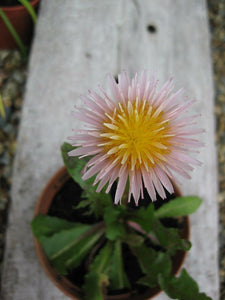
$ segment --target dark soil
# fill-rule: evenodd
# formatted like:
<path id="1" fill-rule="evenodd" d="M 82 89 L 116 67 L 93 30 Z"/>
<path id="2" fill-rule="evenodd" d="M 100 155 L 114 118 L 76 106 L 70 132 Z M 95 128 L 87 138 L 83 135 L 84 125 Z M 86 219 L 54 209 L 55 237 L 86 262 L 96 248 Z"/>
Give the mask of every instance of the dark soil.
<path id="1" fill-rule="evenodd" d="M 49 210 L 48 215 L 62 218 L 72 222 L 80 222 L 84 223 L 93 224 L 97 222 L 96 218 L 92 215 L 91 216 L 87 216 L 83 215 L 87 209 L 83 208 L 79 209 L 74 209 L 79 203 L 81 201 L 81 197 L 82 189 L 71 179 L 69 179 L 63 186 L 59 192 L 56 195 Z"/>

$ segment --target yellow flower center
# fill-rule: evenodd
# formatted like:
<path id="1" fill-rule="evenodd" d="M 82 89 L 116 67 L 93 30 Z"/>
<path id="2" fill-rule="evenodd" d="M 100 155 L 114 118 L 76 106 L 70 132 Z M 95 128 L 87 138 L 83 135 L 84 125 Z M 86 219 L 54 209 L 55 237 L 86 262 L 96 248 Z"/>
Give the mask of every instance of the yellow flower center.
<path id="1" fill-rule="evenodd" d="M 169 133 L 169 121 L 165 119 L 164 114 L 161 108 L 154 107 L 144 100 L 140 102 L 137 98 L 133 103 L 128 101 L 126 105 L 119 103 L 117 107 L 110 113 L 106 114 L 106 118 L 103 124 L 103 132 L 100 134 L 102 142 L 98 146 L 104 147 L 104 151 L 112 158 L 112 162 L 114 161 L 122 164 L 126 164 L 132 170 L 138 169 L 143 166 L 148 170 L 160 161 L 165 161 L 165 154 L 168 154 L 170 151 L 168 147 L 171 136 Z"/>

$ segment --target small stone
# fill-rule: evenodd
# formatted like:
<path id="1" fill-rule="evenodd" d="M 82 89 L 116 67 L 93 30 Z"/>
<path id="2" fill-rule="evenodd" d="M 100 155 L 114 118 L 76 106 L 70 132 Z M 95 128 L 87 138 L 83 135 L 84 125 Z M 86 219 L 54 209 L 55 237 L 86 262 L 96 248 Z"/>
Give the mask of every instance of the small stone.
<path id="1" fill-rule="evenodd" d="M 19 67 L 24 63 L 24 60 L 21 53 L 17 50 L 13 50 L 15 51 L 12 51 L 9 57 L 7 57 L 6 62 L 4 68 L 5 66 L 5 70 L 10 71 Z"/>
<path id="2" fill-rule="evenodd" d="M 14 102 L 14 105 L 16 109 L 21 109 L 23 101 L 22 97 L 17 97 Z"/>
<path id="3" fill-rule="evenodd" d="M 25 72 L 20 70 L 17 70 L 13 72 L 12 77 L 12 78 L 16 83 L 20 84 L 24 84 L 24 83 L 26 80 L 26 74 Z"/>
<path id="4" fill-rule="evenodd" d="M 218 202 L 220 203 L 225 202 L 225 191 L 218 194 Z"/>
<path id="5" fill-rule="evenodd" d="M 9 153 L 12 157 L 14 155 L 16 151 L 17 143 L 16 141 L 12 141 L 14 142 L 10 143 L 9 148 Z"/>
<path id="6" fill-rule="evenodd" d="M 7 77 L 6 73 L 0 70 L 0 88 L 2 86 L 4 82 Z"/>
<path id="7" fill-rule="evenodd" d="M 222 111 L 221 113 L 221 109 L 220 106 L 216 105 L 214 108 L 214 113 L 219 116 L 220 114 L 221 116 Z"/>
<path id="8" fill-rule="evenodd" d="M 7 106 L 6 102 L 12 102 L 12 99 L 16 97 L 17 94 L 18 96 L 18 85 L 15 81 L 11 80 L 9 81 L 8 81 L 3 90 L 2 95 L 2 96 L 5 106 Z"/>
<path id="9" fill-rule="evenodd" d="M 11 122 L 13 126 L 18 126 L 20 122 L 21 116 L 21 111 L 16 111 L 18 112 L 13 113 L 11 118 Z"/>
<path id="10" fill-rule="evenodd" d="M 4 151 L 4 147 L 3 143 L 0 143 L 0 155 L 2 155 Z"/>
<path id="11" fill-rule="evenodd" d="M 7 204 L 8 204 L 8 201 L 6 197 L 2 196 L 0 199 L 0 210 L 1 210 L 5 209 Z M 0 240 L 0 247 L 1 245 L 1 238 Z"/>
<path id="12" fill-rule="evenodd" d="M 1 154 L 0 161 L 0 163 L 3 165 L 8 165 L 10 162 L 10 158 L 8 153 L 6 152 L 4 152 L 2 156 Z"/>
<path id="13" fill-rule="evenodd" d="M 1 68 L 4 64 L 5 59 L 9 56 L 11 52 L 8 50 L 1 50 L 0 53 L 0 66 Z"/>
<path id="14" fill-rule="evenodd" d="M 4 171 L 4 176 L 5 176 L 7 180 L 6 180 L 8 184 L 12 185 L 11 184 L 12 172 L 12 167 L 11 166 L 9 167 L 10 166 L 5 166 Z"/>
<path id="15" fill-rule="evenodd" d="M 224 103 L 225 103 L 225 94 L 220 94 L 217 98 L 218 101 Z"/>
<path id="16" fill-rule="evenodd" d="M 7 124 L 4 128 L 4 132 L 9 135 L 13 135 L 11 134 L 15 135 L 15 129 L 13 125 L 11 124 Z"/>

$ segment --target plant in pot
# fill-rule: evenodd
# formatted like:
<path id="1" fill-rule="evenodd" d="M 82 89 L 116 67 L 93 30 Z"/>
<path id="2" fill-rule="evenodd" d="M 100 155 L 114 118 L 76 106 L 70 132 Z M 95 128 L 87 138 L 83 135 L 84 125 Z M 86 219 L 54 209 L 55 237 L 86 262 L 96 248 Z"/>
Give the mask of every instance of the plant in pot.
<path id="1" fill-rule="evenodd" d="M 176 185 L 176 173 L 188 177 L 193 165 L 201 164 L 189 155 L 190 149 L 202 146 L 201 142 L 190 137 L 203 131 L 194 127 L 196 116 L 188 116 L 185 112 L 193 101 L 182 101 L 182 90 L 172 94 L 173 81 L 169 79 L 158 92 L 155 77 L 148 79 L 146 70 L 139 76 L 135 75 L 131 82 L 125 71 L 118 75 L 118 84 L 110 74 L 109 79 L 112 97 L 101 88 L 102 96 L 90 90 L 89 97 L 80 96 L 86 108 L 78 108 L 74 115 L 87 125 L 83 130 L 77 130 L 71 138 L 75 143 L 62 145 L 62 156 L 65 164 L 46 186 L 37 205 L 32 225 L 37 253 L 46 272 L 58 287 L 71 298 L 92 300 L 109 299 L 151 299 L 162 290 L 172 299 L 189 300 L 207 300 L 212 299 L 200 291 L 197 284 L 190 276 L 184 268 L 177 277 L 187 251 L 191 248 L 189 237 L 189 220 L 188 215 L 196 211 L 201 202 L 201 198 L 194 196 L 182 197 Z"/>
<path id="2" fill-rule="evenodd" d="M 27 56 L 27 51 L 26 47 L 30 44 L 31 39 L 33 30 L 33 23 L 36 23 L 37 16 L 35 11 L 37 11 L 39 0 L 2 0 L 0 4 L 0 33 L 1 31 L 0 40 L 0 49 L 13 49 L 18 46 L 24 56 Z"/>

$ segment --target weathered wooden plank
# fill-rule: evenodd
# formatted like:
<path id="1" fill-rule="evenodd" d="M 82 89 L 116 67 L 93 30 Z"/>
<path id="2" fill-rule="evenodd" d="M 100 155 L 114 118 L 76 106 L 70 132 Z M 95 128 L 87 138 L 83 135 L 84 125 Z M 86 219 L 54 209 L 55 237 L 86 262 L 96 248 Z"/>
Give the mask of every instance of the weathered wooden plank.
<path id="1" fill-rule="evenodd" d="M 62 1 L 46 1 L 41 1 L 41 9 L 30 65 L 30 69 L 18 144 L 17 155 L 15 163 L 12 193 L 12 202 L 8 227 L 7 242 L 3 278 L 3 287 L 2 291 L 4 299 L 22 300 L 51 299 L 57 300 L 66 299 L 45 276 L 37 260 L 33 245 L 33 240 L 30 228 L 30 222 L 32 218 L 35 203 L 46 182 L 62 164 L 60 146 L 71 133 L 72 126 L 77 126 L 76 121 L 71 117 L 70 113 L 79 95 L 100 82 L 108 70 L 116 73 L 117 67 L 117 48 L 111 46 L 117 44 L 118 36 L 117 24 L 120 20 L 120 7 L 113 1 L 90 1 Z"/>
<path id="2" fill-rule="evenodd" d="M 30 65 L 30 69 L 14 170 L 12 197 L 5 255 L 2 292 L 5 300 L 38 299 L 66 299 L 45 276 L 36 259 L 29 225 L 36 201 L 46 181 L 62 164 L 59 147 L 71 132 L 71 128 L 80 125 L 69 115 L 80 93 L 86 93 L 88 88 L 95 88 L 103 79 L 107 72 L 117 73 L 125 67 L 132 76 L 135 71 L 145 68 L 156 72 L 162 84 L 171 75 L 175 78 L 177 88 L 184 87 L 188 95 L 196 98 L 197 102 L 193 110 L 202 113 L 201 126 L 207 130 L 201 139 L 207 144 L 199 158 L 204 163 L 203 167 L 195 171 L 191 182 L 182 181 L 184 194 L 197 194 L 204 198 L 204 203 L 199 211 L 193 216 L 191 238 L 194 245 L 188 257 L 186 268 L 198 282 L 201 290 L 206 292 L 216 300 L 218 299 L 217 237 L 216 172 L 216 165 L 214 139 L 212 74 L 209 47 L 209 37 L 205 1 L 190 0 L 186 1 L 170 0 L 136 1 L 125 0 L 121 1 L 99 0 L 76 1 L 64 0 L 63 7 L 60 0 L 42 0 L 40 15 Z M 146 29 L 148 25 L 155 26 L 157 32 L 151 33 Z M 169 299 L 161 294 L 157 299 Z"/>
<path id="3" fill-rule="evenodd" d="M 133 5 L 127 5 L 125 9 L 127 13 L 122 27 L 120 61 L 120 67 L 128 69 L 131 74 L 136 70 L 146 68 L 154 71 L 163 82 L 170 77 L 174 77 L 177 88 L 185 87 L 187 97 L 194 97 L 197 101 L 192 111 L 203 114 L 199 125 L 206 130 L 206 134 L 201 137 L 206 146 L 198 157 L 203 162 L 203 166 L 194 171 L 191 181 L 182 179 L 182 191 L 186 194 L 196 194 L 202 197 L 204 202 L 201 208 L 192 217 L 191 239 L 193 246 L 187 260 L 186 267 L 199 284 L 201 290 L 206 292 L 214 298 L 218 300 L 218 282 L 217 251 L 218 243 L 217 238 L 218 230 L 217 225 L 218 221 L 217 212 L 217 170 L 215 144 L 214 137 L 213 98 L 212 74 L 210 56 L 208 24 L 205 1 L 160 1 L 133 1 Z M 150 24 L 156 28 L 156 33 L 151 33 L 146 30 Z M 163 299 L 161 295 L 156 299 Z M 164 299 L 169 299 L 166 295 Z"/>

